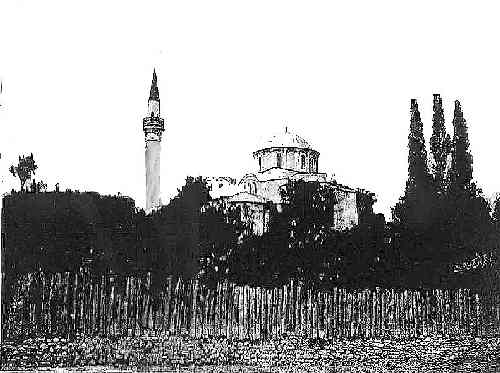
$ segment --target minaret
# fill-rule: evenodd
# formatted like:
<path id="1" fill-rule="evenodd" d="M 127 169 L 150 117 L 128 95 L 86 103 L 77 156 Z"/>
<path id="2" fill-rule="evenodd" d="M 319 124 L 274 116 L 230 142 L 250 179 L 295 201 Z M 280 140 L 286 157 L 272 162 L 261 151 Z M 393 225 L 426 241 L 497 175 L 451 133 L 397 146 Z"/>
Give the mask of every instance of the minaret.
<path id="1" fill-rule="evenodd" d="M 153 71 L 153 76 L 148 103 L 148 111 L 147 115 L 143 120 L 143 129 L 145 136 L 145 159 L 146 181 L 146 213 L 148 214 L 160 207 L 160 164 L 161 142 L 162 134 L 164 130 L 164 119 L 160 117 L 160 105 L 159 92 L 157 84 L 157 76 L 155 71 Z"/>

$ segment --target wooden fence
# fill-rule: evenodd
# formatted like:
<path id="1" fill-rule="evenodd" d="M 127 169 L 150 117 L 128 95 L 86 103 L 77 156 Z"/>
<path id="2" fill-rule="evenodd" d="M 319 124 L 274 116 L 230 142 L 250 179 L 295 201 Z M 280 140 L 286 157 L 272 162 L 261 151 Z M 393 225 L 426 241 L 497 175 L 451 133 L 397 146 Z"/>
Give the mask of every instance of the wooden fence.
<path id="1" fill-rule="evenodd" d="M 120 336 L 187 334 L 193 337 L 223 337 L 237 339 L 267 339 L 295 333 L 314 338 L 409 338 L 428 335 L 458 336 L 467 334 L 476 336 L 500 332 L 500 300 L 498 295 L 480 295 L 467 289 L 449 290 L 412 290 L 378 289 L 350 290 L 335 288 L 330 291 L 320 291 L 309 289 L 294 281 L 278 288 L 268 289 L 222 283 L 212 290 L 201 285 L 196 281 L 173 281 L 167 278 L 162 288 L 151 291 L 151 275 L 122 277 L 108 275 L 96 277 L 82 270 L 78 273 L 31 273 L 18 280 L 2 324 L 4 338 L 12 339 L 38 335 L 66 336 L 87 335 Z"/>

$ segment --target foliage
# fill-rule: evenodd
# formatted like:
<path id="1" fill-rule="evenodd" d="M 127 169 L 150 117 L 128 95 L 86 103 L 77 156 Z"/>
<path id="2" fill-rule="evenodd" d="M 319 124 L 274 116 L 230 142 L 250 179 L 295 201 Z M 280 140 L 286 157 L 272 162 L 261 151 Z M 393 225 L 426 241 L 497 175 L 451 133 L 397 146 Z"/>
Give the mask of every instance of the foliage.
<path id="1" fill-rule="evenodd" d="M 410 131 L 408 139 L 408 179 L 406 183 L 405 194 L 396 205 L 393 209 L 393 217 L 394 221 L 418 233 L 427 229 L 433 222 L 433 207 L 436 201 L 433 186 L 432 179 L 427 166 L 427 155 L 423 130 L 423 124 L 421 120 L 416 99 L 411 100 L 411 112 Z"/>
<path id="2" fill-rule="evenodd" d="M 275 206 L 271 212 L 271 217 L 268 231 L 261 236 L 251 235 L 245 237 L 234 252 L 229 257 L 229 279 L 237 283 L 243 284 L 271 286 L 285 282 L 294 272 L 295 266 L 295 258 L 290 254 L 289 245 L 289 225 L 285 216 L 277 212 Z"/>
<path id="3" fill-rule="evenodd" d="M 452 147 L 451 139 L 449 135 L 446 131 L 444 115 L 442 103 L 442 99 L 439 94 L 435 94 L 433 102 L 433 123 L 432 127 L 433 131 L 430 140 L 430 149 L 432 156 L 432 161 L 431 166 L 434 179 L 435 185 L 439 193 L 443 193 L 446 189 L 446 173 L 449 157 Z"/>
<path id="4" fill-rule="evenodd" d="M 291 278 L 295 278 L 314 286 L 327 287 L 336 285 L 351 286 L 370 286 L 370 280 L 381 284 L 388 279 L 376 277 L 385 271 L 390 256 L 384 247 L 384 222 L 383 215 L 368 214 L 369 209 L 366 205 L 366 213 L 358 226 L 349 230 L 341 231 L 335 229 L 335 219 L 339 196 L 337 190 L 330 185 L 317 182 L 291 181 L 282 188 L 282 211 L 273 210 L 268 231 L 261 236 L 253 236 L 245 238 L 230 262 L 231 278 L 235 282 L 255 285 L 274 286 L 284 284 Z M 366 203 L 373 200 L 373 195 L 366 194 Z"/>
<path id="5" fill-rule="evenodd" d="M 455 101 L 453 125 L 454 130 L 450 169 L 448 173 L 447 210 L 447 219 L 445 223 L 449 237 L 448 244 L 453 248 L 451 258 L 455 260 L 463 260 L 469 258 L 478 252 L 482 253 L 490 247 L 492 231 L 492 221 L 490 216 L 489 205 L 482 195 L 482 192 L 473 181 L 473 173 L 472 156 L 470 152 L 467 125 L 459 101 Z"/>
<path id="6" fill-rule="evenodd" d="M 138 260 L 139 265 L 145 269 L 165 274 L 193 276 L 197 273 L 197 262 L 199 254 L 200 216 L 202 206 L 209 201 L 209 192 L 205 182 L 200 178 L 188 177 L 184 186 L 178 190 L 178 194 L 168 204 L 152 214 L 144 222 L 149 225 L 149 234 L 144 236 L 141 242 L 137 242 L 140 246 L 140 256 Z"/>
<path id="7" fill-rule="evenodd" d="M 417 103 L 414 99 L 411 102 L 411 113 L 410 130 L 408 146 L 409 150 L 408 159 L 408 178 L 406 186 L 406 193 L 414 193 L 416 189 L 427 187 L 430 182 L 430 176 L 427 163 L 427 154 L 423 130 L 423 125 Z"/>
<path id="8" fill-rule="evenodd" d="M 359 188 L 356 192 L 356 205 L 358 213 L 360 223 L 364 222 L 366 219 L 370 219 L 374 216 L 373 206 L 376 201 L 375 194 Z"/>
<path id="9" fill-rule="evenodd" d="M 448 188 L 449 193 L 458 194 L 467 190 L 473 192 L 470 188 L 475 188 L 471 185 L 472 179 L 472 174 L 473 170 L 472 165 L 472 156 L 469 150 L 469 143 L 467 126 L 461 107 L 460 102 L 456 99 L 455 104 L 453 124 L 454 131 L 453 142 L 453 146 L 451 156 L 451 165 L 448 174 L 449 181 Z"/>
<path id="10" fill-rule="evenodd" d="M 466 121 L 463 116 L 460 103 L 456 100 L 453 123 L 454 133 L 452 144 L 445 130 L 441 98 L 435 94 L 434 101 L 433 134 L 431 138 L 432 166 L 433 173 L 432 178 L 426 170 L 427 164 L 422 125 L 415 100 L 412 100 L 411 122 L 409 140 L 409 175 L 404 195 L 393 209 L 394 229 L 393 233 L 398 235 L 396 251 L 402 254 L 401 262 L 406 268 L 406 282 L 420 286 L 442 286 L 450 283 L 454 277 L 452 270 L 455 264 L 468 260 L 478 254 L 484 253 L 491 249 L 495 237 L 488 205 L 480 190 L 472 180 L 472 157 L 470 152 Z M 451 148 L 451 162 L 446 170 L 448 156 Z"/>
<path id="11" fill-rule="evenodd" d="M 188 277 L 197 276 L 203 268 L 204 279 L 214 281 L 228 274 L 227 259 L 236 246 L 244 226 L 241 222 L 240 209 L 223 209 L 219 206 L 212 205 L 206 183 L 200 178 L 187 178 L 186 183 L 168 205 L 150 215 L 146 215 L 143 210 L 136 210 L 134 201 L 126 197 L 102 196 L 97 193 L 61 192 L 43 192 L 38 188 L 36 193 L 12 193 L 4 197 L 4 204 L 2 220 L 4 236 L 6 274 L 14 275 L 40 269 L 52 272 L 73 271 L 83 265 L 90 266 L 93 272 L 111 271 L 117 273 L 128 273 L 138 271 L 151 271 L 159 275 L 154 278 L 160 278 L 169 275 Z"/>
<path id="12" fill-rule="evenodd" d="M 200 216 L 200 229 L 199 250 L 201 262 L 201 279 L 205 282 L 213 285 L 222 280 L 230 276 L 230 260 L 239 249 L 238 244 L 242 233 L 246 227 L 241 218 L 241 209 L 238 207 L 225 206 L 225 204 L 205 205 Z"/>
<path id="13" fill-rule="evenodd" d="M 32 175 L 36 173 L 35 172 L 38 167 L 34 160 L 32 152 L 30 155 L 23 156 L 19 156 L 18 163 L 15 167 L 13 164 L 9 169 L 10 173 L 15 177 L 18 177 L 20 181 L 20 190 L 24 192 L 25 188 L 26 182 L 31 179 Z"/>
<path id="14" fill-rule="evenodd" d="M 39 193 L 47 191 L 47 185 L 46 183 L 42 181 L 38 181 L 38 182 L 34 179 L 33 179 L 31 184 L 30 185 L 30 189 L 29 191 L 33 193 Z"/>
<path id="15" fill-rule="evenodd" d="M 493 202 L 493 208 L 492 217 L 494 221 L 496 224 L 500 223 L 500 193 L 497 193 Z"/>
<path id="16" fill-rule="evenodd" d="M 135 207 L 133 201 L 127 198 L 111 196 L 101 196 L 96 193 L 82 193 L 67 191 L 65 192 L 23 193 L 14 192 L 3 197 L 2 224 L 5 272 L 8 282 L 11 277 L 40 269 L 51 272 L 74 271 L 84 265 L 91 265 L 94 270 L 98 272 L 110 269 L 116 271 L 124 271 L 126 264 L 125 258 L 132 248 L 131 225 Z"/>
<path id="17" fill-rule="evenodd" d="M 311 278 L 321 272 L 325 255 L 325 244 L 330 232 L 335 229 L 335 207 L 339 201 L 334 188 L 327 185 L 323 185 L 318 182 L 293 181 L 288 183 L 282 191 L 283 211 L 283 218 L 287 221 L 290 233 L 289 246 L 289 254 L 295 262 L 298 277 Z"/>
<path id="18" fill-rule="evenodd" d="M 239 210 L 227 209 L 212 204 L 208 187 L 205 180 L 200 177 L 196 178 L 188 177 L 184 186 L 178 191 L 178 195 L 170 201 L 170 203 L 151 215 L 142 217 L 137 229 L 138 235 L 138 267 L 165 275 L 192 277 L 202 274 L 206 281 L 214 281 L 227 273 L 227 257 L 235 247 L 242 230 L 241 215 Z"/>

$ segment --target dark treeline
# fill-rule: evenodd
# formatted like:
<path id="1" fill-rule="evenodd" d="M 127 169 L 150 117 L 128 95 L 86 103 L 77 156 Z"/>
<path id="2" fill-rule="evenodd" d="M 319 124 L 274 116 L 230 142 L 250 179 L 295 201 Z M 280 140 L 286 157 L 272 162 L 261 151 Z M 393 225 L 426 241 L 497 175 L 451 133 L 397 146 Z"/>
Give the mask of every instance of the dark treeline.
<path id="1" fill-rule="evenodd" d="M 200 178 L 189 178 L 168 205 L 149 215 L 136 208 L 132 199 L 116 196 L 102 196 L 96 193 L 62 192 L 14 192 L 4 198 L 3 219 L 5 272 L 9 278 L 19 274 L 41 270 L 51 272 L 75 271 L 83 265 L 89 266 L 96 275 L 106 272 L 130 274 L 136 272 L 151 271 L 160 286 L 166 276 L 197 277 L 210 285 L 226 278 L 236 283 L 272 286 L 286 282 L 290 277 L 320 284 L 360 284 L 360 280 L 375 281 L 373 256 L 383 255 L 384 219 L 368 211 L 358 227 L 350 231 L 338 232 L 333 229 L 336 196 L 332 189 L 318 183 L 306 182 L 289 183 L 283 192 L 287 205 L 283 212 L 272 211 L 269 231 L 260 237 L 245 234 L 248 230 L 242 210 L 211 201 L 206 182 Z"/>
<path id="2" fill-rule="evenodd" d="M 248 229 L 240 209 L 212 203 L 206 182 L 200 178 L 188 178 L 176 197 L 167 205 L 150 215 L 138 210 L 131 199 L 115 196 L 101 196 L 97 193 L 59 192 L 12 193 L 4 198 L 3 220 L 5 272 L 9 278 L 23 273 L 41 270 L 51 272 L 76 271 L 83 265 L 91 268 L 96 275 L 108 272 L 128 274 L 148 271 L 153 273 L 153 285 L 161 286 L 167 276 L 190 278 L 197 277 L 209 285 L 227 279 L 235 283 L 270 286 L 281 285 L 294 278 L 322 287 L 335 286 L 361 287 L 372 286 L 390 286 L 398 277 L 397 261 L 385 246 L 385 222 L 383 216 L 373 214 L 368 207 L 360 219 L 360 224 L 351 230 L 339 231 L 334 229 L 334 210 L 338 202 L 334 190 L 320 183 L 300 181 L 288 184 L 282 193 L 286 203 L 282 213 L 272 209 L 268 231 L 262 236 L 247 235 Z M 371 206 L 372 195 L 365 195 L 366 205 Z"/>
<path id="3" fill-rule="evenodd" d="M 68 191 L 42 192 L 38 190 L 13 192 L 3 198 L 2 222 L 4 267 L 7 283 L 18 275 L 39 270 L 51 272 L 76 271 L 83 265 L 91 268 L 96 275 L 107 272 L 128 274 L 149 271 L 155 274 L 154 278 L 162 280 L 167 276 L 180 276 L 190 278 L 200 274 L 207 279 L 219 279 L 219 273 L 229 272 L 224 266 L 227 253 L 235 248 L 244 227 L 240 220 L 239 209 L 223 209 L 209 204 L 210 199 L 207 184 L 200 178 L 195 179 L 190 177 L 169 204 L 147 216 L 143 210 L 137 209 L 132 199 L 119 196 L 102 196 L 97 193 Z"/>
<path id="4" fill-rule="evenodd" d="M 67 191 L 61 192 L 27 193 L 15 192 L 4 197 L 3 202 L 2 218 L 4 237 L 4 261 L 7 273 L 28 272 L 42 268 L 54 272 L 73 270 L 80 267 L 83 261 L 98 258 L 103 259 L 112 267 L 120 254 L 120 248 L 135 245 L 133 224 L 136 219 L 134 201 L 128 198 L 112 196 L 102 196 L 97 193 L 88 192 L 84 193 Z"/>
<path id="5" fill-rule="evenodd" d="M 288 183 L 282 191 L 282 199 L 285 203 L 281 212 L 273 211 L 268 231 L 261 236 L 253 236 L 245 238 L 235 254 L 229 258 L 235 282 L 269 286 L 286 283 L 289 278 L 300 279 L 315 286 L 326 287 L 338 286 L 357 287 L 381 285 L 383 279 L 377 274 L 383 269 L 377 266 L 377 261 L 384 253 L 384 215 L 375 215 L 368 207 L 360 210 L 367 210 L 360 218 L 359 225 L 350 230 L 340 231 L 335 229 L 335 209 L 338 203 L 338 194 L 331 186 L 315 182 L 296 181 Z M 373 195 L 362 193 L 367 207 L 372 206 Z"/>
<path id="6" fill-rule="evenodd" d="M 13 192 L 3 197 L 2 226 L 3 269 L 5 276 L 5 292 L 9 291 L 13 280 L 25 273 L 42 270 L 48 272 L 76 271 L 83 265 L 91 265 L 96 275 L 108 268 L 125 267 L 128 263 L 136 244 L 134 224 L 136 219 L 134 201 L 125 197 L 105 196 L 90 192 L 82 193 L 70 191 L 62 192 L 38 192 L 35 188 L 35 192 Z"/>
<path id="7" fill-rule="evenodd" d="M 497 211 L 500 207 L 498 198 L 494 206 L 490 206 L 484 197 L 481 190 L 473 180 L 473 160 L 469 145 L 467 124 L 459 101 L 455 101 L 453 123 L 453 136 L 447 135 L 441 97 L 434 94 L 433 109 L 433 131 L 430 140 L 430 153 L 428 157 L 424 136 L 423 125 L 416 100 L 411 100 L 411 116 L 408 149 L 408 177 L 404 194 L 393 209 L 392 235 L 394 248 L 404 259 L 405 272 L 409 283 L 417 285 L 440 286 L 446 285 L 458 279 L 462 285 L 474 287 L 495 284 L 490 280 L 496 266 L 476 266 L 475 270 L 469 270 L 458 275 L 454 268 L 460 264 L 470 262 L 477 258 L 490 258 L 490 262 L 497 263 L 499 239 L 498 213 L 491 214 L 491 209 Z"/>
<path id="8" fill-rule="evenodd" d="M 44 192 L 42 188 L 24 188 L 28 180 L 21 180 L 21 192 L 14 192 L 4 198 L 3 220 L 3 241 L 5 270 L 8 279 L 22 273 L 40 270 L 51 272 L 72 271 L 87 265 L 97 274 L 108 272 L 128 274 L 147 271 L 153 274 L 153 285 L 161 286 L 167 276 L 190 278 L 196 277 L 210 285 L 226 279 L 238 284 L 269 286 L 285 284 L 292 278 L 323 288 L 338 286 L 356 288 L 381 287 L 420 288 L 468 287 L 477 288 L 499 283 L 498 248 L 500 225 L 500 198 L 490 207 L 472 178 L 472 161 L 465 119 L 459 102 L 454 103 L 453 136 L 447 135 L 441 98 L 435 94 L 432 132 L 429 156 L 424 137 L 423 125 L 416 101 L 411 102 L 408 166 L 408 178 L 404 193 L 393 209 L 393 222 L 386 223 L 383 215 L 372 213 L 374 194 L 359 190 L 357 197 L 359 224 L 352 229 L 341 231 L 334 229 L 339 197 L 333 188 L 317 182 L 289 182 L 282 191 L 283 208 L 280 212 L 272 208 L 268 230 L 261 236 L 250 235 L 244 210 L 211 200 L 207 184 L 202 178 L 189 178 L 169 204 L 149 215 L 136 208 L 133 200 L 123 197 L 66 191 Z M 457 265 L 473 263 L 457 271 Z"/>

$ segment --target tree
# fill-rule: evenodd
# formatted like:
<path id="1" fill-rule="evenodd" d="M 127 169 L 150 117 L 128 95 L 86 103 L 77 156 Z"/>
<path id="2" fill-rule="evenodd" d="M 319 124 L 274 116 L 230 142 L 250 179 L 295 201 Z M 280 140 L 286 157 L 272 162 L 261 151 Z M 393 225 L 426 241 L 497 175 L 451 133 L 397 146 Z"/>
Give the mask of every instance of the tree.
<path id="1" fill-rule="evenodd" d="M 447 218 L 445 230 L 448 234 L 448 248 L 447 256 L 448 260 L 461 261 L 490 249 L 493 232 L 493 222 L 489 213 L 490 208 L 481 191 L 473 181 L 473 159 L 469 148 L 468 127 L 461 108 L 460 102 L 456 99 L 455 104 L 453 124 L 454 129 L 450 168 L 448 172 L 448 182 L 446 206 L 447 210 Z"/>
<path id="2" fill-rule="evenodd" d="M 200 231 L 198 257 L 201 266 L 200 269 L 201 278 L 208 284 L 214 284 L 231 276 L 235 278 L 235 268 L 231 268 L 230 264 L 232 258 L 239 251 L 238 242 L 241 233 L 245 230 L 245 226 L 241 220 L 241 211 L 239 207 L 230 206 L 226 206 L 222 203 L 203 206 L 200 216 Z"/>
<path id="3" fill-rule="evenodd" d="M 439 194 L 445 193 L 446 188 L 446 171 L 448 163 L 448 159 L 451 151 L 451 140 L 449 135 L 446 131 L 442 100 L 439 94 L 435 94 L 433 102 L 433 131 L 430 140 L 430 148 L 432 157 L 432 161 L 431 165 L 436 189 Z"/>
<path id="4" fill-rule="evenodd" d="M 411 116 L 410 125 L 410 132 L 408 138 L 408 177 L 404 195 L 393 209 L 393 218 L 396 222 L 413 229 L 420 230 L 424 229 L 431 222 L 432 208 L 435 199 L 432 186 L 432 178 L 428 169 L 427 158 L 427 154 L 422 123 L 416 99 L 412 99 L 410 112 Z"/>
<path id="5" fill-rule="evenodd" d="M 473 170 L 472 163 L 472 156 L 469 150 L 469 144 L 467 124 L 464 118 L 460 102 L 456 99 L 455 104 L 453 124 L 454 131 L 452 152 L 451 153 L 451 165 L 448 173 L 449 177 L 448 188 L 451 193 L 457 193 L 468 190 L 471 191 L 472 185 L 472 174 Z"/>
<path id="6" fill-rule="evenodd" d="M 397 246 L 391 251 L 399 253 L 399 264 L 401 269 L 406 268 L 405 272 L 410 279 L 417 278 L 424 282 L 419 273 L 427 272 L 430 278 L 432 273 L 438 272 L 437 263 L 433 260 L 442 252 L 441 245 L 443 237 L 439 224 L 441 208 L 439 204 L 439 198 L 435 188 L 435 184 L 428 167 L 427 155 L 422 123 L 416 100 L 412 99 L 411 104 L 410 132 L 408 139 L 408 178 L 404 194 L 393 208 L 394 227 L 390 231 L 397 235 Z"/>
<path id="7" fill-rule="evenodd" d="M 21 191 L 24 191 L 25 189 L 26 182 L 31 179 L 32 175 L 36 173 L 35 172 L 38 167 L 34 161 L 33 152 L 28 156 L 22 156 L 24 157 L 19 156 L 19 158 L 17 166 L 11 165 L 9 170 L 13 176 L 19 178 L 20 182 Z"/>
<path id="8" fill-rule="evenodd" d="M 318 182 L 290 181 L 281 189 L 282 208 L 280 212 L 275 208 L 271 210 L 269 228 L 262 236 L 253 236 L 245 237 L 234 255 L 230 257 L 230 266 L 231 278 L 237 282 L 261 285 L 280 285 L 291 277 L 303 280 L 316 282 L 326 271 L 326 265 L 329 259 L 327 244 L 328 238 L 335 226 L 335 207 L 337 200 L 335 189 L 330 185 L 325 185 Z"/>
<path id="9" fill-rule="evenodd" d="M 281 193 L 283 204 L 283 216 L 289 227 L 289 252 L 287 260 L 291 261 L 288 266 L 295 267 L 297 277 L 313 281 L 317 279 L 319 274 L 324 273 L 328 254 L 326 248 L 326 243 L 331 232 L 335 230 L 335 207 L 338 202 L 335 188 L 330 185 L 325 185 L 318 182 L 308 182 L 300 180 L 287 183 Z"/>
<path id="10" fill-rule="evenodd" d="M 423 129 L 423 125 L 418 107 L 417 101 L 413 98 L 411 101 L 411 115 L 409 140 L 408 171 L 408 180 L 406 186 L 407 192 L 410 193 L 414 192 L 417 188 L 423 188 L 428 186 L 430 178 L 427 162 L 427 154 Z"/>
<path id="11" fill-rule="evenodd" d="M 497 193 L 493 202 L 493 208 L 492 217 L 496 224 L 498 224 L 500 228 L 500 193 Z"/>
<path id="12" fill-rule="evenodd" d="M 211 199 L 206 181 L 200 177 L 196 178 L 188 177 L 184 186 L 178 191 L 178 195 L 172 199 L 168 205 L 164 206 L 145 220 L 146 227 L 142 227 L 140 231 L 143 236 L 138 243 L 138 262 L 142 269 L 151 270 L 160 274 L 178 276 L 189 278 L 197 276 L 203 268 L 204 279 L 221 278 L 227 274 L 227 257 L 236 246 L 242 227 L 239 211 L 220 207 Z"/>
<path id="13" fill-rule="evenodd" d="M 231 256 L 230 271 L 232 280 L 239 283 L 264 286 L 280 286 L 291 278 L 302 280 L 314 286 L 326 287 L 335 285 L 352 286 L 360 285 L 365 286 L 372 280 L 378 283 L 385 283 L 387 276 L 383 273 L 393 256 L 384 249 L 384 220 L 383 215 L 376 216 L 372 210 L 374 194 L 359 189 L 356 196 L 357 209 L 360 213 L 358 226 L 341 231 L 336 228 L 335 217 L 338 213 L 339 190 L 335 184 L 300 180 L 287 182 L 281 190 L 282 202 L 280 212 L 275 208 L 271 210 L 269 228 L 262 236 L 245 237 L 235 254 Z M 375 274 L 384 274 L 383 278 Z"/>
<path id="14" fill-rule="evenodd" d="M 472 156 L 469 150 L 469 142 L 466 124 L 459 101 L 455 101 L 453 142 L 450 143 L 444 127 L 444 118 L 442 114 L 442 103 L 439 95 L 434 95 L 433 134 L 431 144 L 433 178 L 426 169 L 426 157 L 422 126 L 416 103 L 412 99 L 412 116 L 409 140 L 409 174 L 404 195 L 393 209 L 394 225 L 392 231 L 395 239 L 393 244 L 402 257 L 401 263 L 405 264 L 407 276 L 406 283 L 419 286 L 425 285 L 442 286 L 453 281 L 456 277 L 453 273 L 454 266 L 470 259 L 477 255 L 491 251 L 495 237 L 488 204 L 482 195 L 481 191 L 472 180 Z M 447 171 L 448 155 L 451 144 L 451 161 Z"/>
<path id="15" fill-rule="evenodd" d="M 296 274 L 297 264 L 296 258 L 292 255 L 289 246 L 290 235 L 288 218 L 285 214 L 278 212 L 275 205 L 269 205 L 270 213 L 270 220 L 268 229 L 262 236 L 254 235 L 245 236 L 239 245 L 237 250 L 233 252 L 229 259 L 229 274 L 232 281 L 242 284 L 249 284 L 253 286 L 277 286 L 282 284 L 287 281 L 290 277 Z"/>
<path id="16" fill-rule="evenodd" d="M 13 193 L 4 197 L 3 221 L 5 236 L 5 258 L 12 273 L 20 273 L 41 268 L 47 271 L 75 270 L 82 265 L 82 260 L 92 259 L 95 266 L 91 269 L 110 269 L 116 272 L 127 271 L 127 263 L 133 256 L 131 255 L 136 242 L 134 225 L 135 203 L 129 198 L 113 196 L 102 196 L 97 193 L 78 193 L 67 191 L 65 192 L 28 193 Z"/>
<path id="17" fill-rule="evenodd" d="M 35 193 L 47 192 L 47 185 L 46 183 L 42 181 L 38 181 L 38 183 L 34 178 L 30 186 L 30 192 Z"/>
<path id="18" fill-rule="evenodd" d="M 201 209 L 210 199 L 209 192 L 206 184 L 202 178 L 187 177 L 185 185 L 178 190 L 178 194 L 165 206 L 148 217 L 146 221 L 150 226 L 147 230 L 149 234 L 140 242 L 138 242 L 139 264 L 144 270 L 150 270 L 165 275 L 172 275 L 188 277 L 194 276 L 198 272 L 199 242 L 200 233 L 199 229 Z"/>

